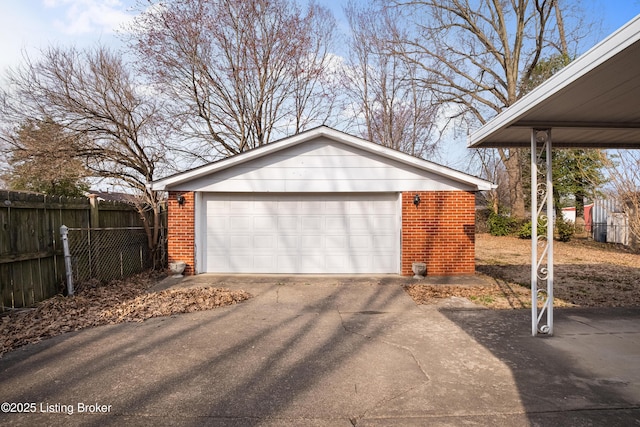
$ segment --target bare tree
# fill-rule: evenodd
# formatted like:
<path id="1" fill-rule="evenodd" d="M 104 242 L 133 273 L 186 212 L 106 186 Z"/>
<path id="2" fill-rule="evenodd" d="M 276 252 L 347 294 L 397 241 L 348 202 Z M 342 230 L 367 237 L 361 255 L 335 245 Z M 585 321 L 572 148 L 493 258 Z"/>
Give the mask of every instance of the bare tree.
<path id="1" fill-rule="evenodd" d="M 285 110 L 284 117 L 285 127 L 287 134 L 297 134 L 313 126 L 330 123 L 332 119 L 339 93 L 338 79 L 336 65 L 330 50 L 333 46 L 333 35 L 336 30 L 336 22 L 331 12 L 327 9 L 312 5 L 309 12 L 313 19 L 309 19 L 306 30 L 309 43 L 306 54 L 292 59 L 296 61 L 292 84 L 290 100 L 284 103 L 288 105 Z"/>
<path id="2" fill-rule="evenodd" d="M 385 33 L 397 34 L 401 32 L 402 25 L 399 21 L 400 15 L 390 8 L 377 11 L 371 7 L 360 7 L 351 2 L 345 9 L 351 32 L 349 47 L 350 53 L 350 61 L 344 72 L 345 87 L 351 99 L 353 114 L 362 130 L 363 137 L 380 144 L 420 157 L 431 155 L 435 152 L 436 146 L 434 140 L 435 122 L 437 107 L 432 103 L 431 93 L 424 85 L 425 75 L 418 76 L 419 68 L 415 63 L 406 61 L 402 56 L 391 55 L 385 40 Z"/>
<path id="3" fill-rule="evenodd" d="M 12 123 L 21 123 L 28 120 L 38 124 L 50 120 L 63 128 L 66 134 L 75 136 L 71 154 L 75 158 L 83 160 L 87 169 L 95 176 L 117 180 L 136 192 L 142 202 L 138 204 L 138 210 L 144 219 L 150 249 L 155 250 L 159 241 L 160 211 L 159 202 L 163 196 L 147 187 L 156 177 L 159 165 L 163 162 L 166 152 L 164 129 L 160 121 L 159 107 L 151 97 L 145 96 L 139 89 L 141 84 L 134 80 L 129 69 L 120 55 L 102 47 L 88 50 L 50 48 L 41 52 L 41 59 L 33 61 L 27 57 L 22 67 L 7 74 L 8 87 L 2 93 L 2 110 L 3 122 L 9 127 L 4 130 L 5 135 L 12 134 Z"/>
<path id="4" fill-rule="evenodd" d="M 401 12 L 408 29 L 408 35 L 390 40 L 395 54 L 413 62 L 430 76 L 437 76 L 428 83 L 439 102 L 457 108 L 454 116 L 471 118 L 480 125 L 520 99 L 520 81 L 528 81 L 540 58 L 557 51 L 554 46 L 561 46 L 557 22 L 561 23 L 563 34 L 567 24 L 556 19 L 563 14 L 557 0 L 523 0 L 510 2 L 486 0 L 438 0 L 406 1 L 397 0 L 384 5 Z M 523 218 L 525 214 L 521 168 L 524 160 L 520 149 L 499 149 L 498 153 L 507 170 L 511 212 L 514 217 Z"/>
<path id="5" fill-rule="evenodd" d="M 205 141 L 204 152 L 228 156 L 268 143 L 274 132 L 299 132 L 308 126 L 315 116 L 321 116 L 332 103 L 330 95 L 321 85 L 329 60 L 328 48 L 334 31 L 335 21 L 328 10 L 312 3 L 304 13 L 294 0 L 183 0 L 168 2 L 148 0 L 146 11 L 135 20 L 129 42 L 141 59 L 141 70 L 149 75 L 173 102 L 171 113 L 181 131 L 193 141 Z"/>

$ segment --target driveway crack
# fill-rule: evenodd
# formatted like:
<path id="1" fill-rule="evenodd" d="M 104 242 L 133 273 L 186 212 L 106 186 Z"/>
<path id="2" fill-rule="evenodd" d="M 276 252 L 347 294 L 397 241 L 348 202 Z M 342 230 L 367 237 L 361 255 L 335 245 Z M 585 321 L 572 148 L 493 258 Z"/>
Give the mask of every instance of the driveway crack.
<path id="1" fill-rule="evenodd" d="M 409 354 L 409 355 L 424 377 L 424 381 L 419 384 L 401 391 L 386 398 L 383 398 L 377 401 L 361 414 L 356 417 L 350 418 L 353 423 L 360 419 L 363 419 L 369 411 L 401 397 L 422 386 L 426 383 L 430 382 L 430 378 L 426 371 L 411 348 L 394 342 L 372 336 L 350 328 L 345 322 L 342 312 L 336 306 L 336 310 L 339 316 L 342 327 L 345 332 L 362 337 L 368 340 L 374 340 L 383 344 L 397 348 Z"/>

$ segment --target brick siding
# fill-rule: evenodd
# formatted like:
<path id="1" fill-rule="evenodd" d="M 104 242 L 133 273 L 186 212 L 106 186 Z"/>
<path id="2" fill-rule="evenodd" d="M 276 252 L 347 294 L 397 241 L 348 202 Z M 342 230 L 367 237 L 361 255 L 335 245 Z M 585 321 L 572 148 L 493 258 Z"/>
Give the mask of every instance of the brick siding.
<path id="1" fill-rule="evenodd" d="M 402 250 L 401 271 L 402 275 L 413 275 L 412 268 L 412 262 L 424 262 L 427 266 L 427 275 L 456 275 L 475 274 L 475 196 L 473 192 L 457 191 L 426 191 L 424 192 L 408 192 L 402 193 Z M 417 208 L 413 202 L 416 193 L 420 195 L 421 201 Z"/>
<path id="2" fill-rule="evenodd" d="M 184 261 L 186 264 L 184 275 L 193 275 L 195 271 L 195 198 L 193 192 L 169 192 L 168 205 L 168 262 Z M 178 195 L 184 196 L 184 202 L 181 206 L 177 200 Z"/>

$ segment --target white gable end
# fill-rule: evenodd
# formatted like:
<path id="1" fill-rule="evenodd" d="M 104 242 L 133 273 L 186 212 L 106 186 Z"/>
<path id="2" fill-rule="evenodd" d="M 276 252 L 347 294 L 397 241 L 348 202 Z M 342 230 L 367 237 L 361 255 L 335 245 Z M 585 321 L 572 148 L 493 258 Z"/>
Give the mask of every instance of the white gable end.
<path id="1" fill-rule="evenodd" d="M 447 176 L 435 173 L 370 152 L 321 136 L 315 139 L 227 168 L 222 169 L 192 180 L 171 186 L 170 190 L 183 191 L 218 192 L 376 192 L 476 190 L 476 186 L 454 180 Z"/>

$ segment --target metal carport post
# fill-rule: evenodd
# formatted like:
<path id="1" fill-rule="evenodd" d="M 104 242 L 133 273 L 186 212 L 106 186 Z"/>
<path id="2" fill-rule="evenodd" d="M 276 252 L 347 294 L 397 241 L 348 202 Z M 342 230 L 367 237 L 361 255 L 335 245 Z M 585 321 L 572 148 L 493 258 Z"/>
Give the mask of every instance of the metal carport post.
<path id="1" fill-rule="evenodd" d="M 552 149 L 551 128 L 547 129 L 531 129 L 531 238 L 532 242 L 531 269 L 531 285 L 532 335 L 534 336 L 540 333 L 553 335 L 553 284 L 554 280 L 553 257 L 554 217 L 552 167 Z M 538 225 L 546 225 L 546 235 L 538 236 Z M 538 175 L 542 175 L 543 181 L 538 184 Z M 546 205 L 546 214 L 541 213 Z M 538 307 L 539 301 L 542 301 L 542 306 Z M 546 289 L 542 286 L 546 281 Z M 546 313 L 546 321 L 542 319 Z"/>

